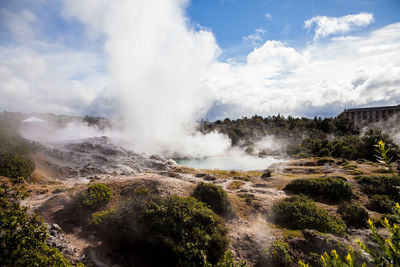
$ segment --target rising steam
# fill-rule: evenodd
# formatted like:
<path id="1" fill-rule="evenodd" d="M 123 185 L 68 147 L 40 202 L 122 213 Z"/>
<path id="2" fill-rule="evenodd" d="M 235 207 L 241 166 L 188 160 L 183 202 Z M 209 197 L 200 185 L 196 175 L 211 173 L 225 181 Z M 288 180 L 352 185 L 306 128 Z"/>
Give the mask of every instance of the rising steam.
<path id="1" fill-rule="evenodd" d="M 204 135 L 196 132 L 194 122 L 202 117 L 210 106 L 209 92 L 204 82 L 205 73 L 215 60 L 219 52 L 219 48 L 212 33 L 204 30 L 194 30 L 184 13 L 187 0 L 107 1 L 89 1 L 75 0 L 65 2 L 67 16 L 76 17 L 87 24 L 90 31 L 102 34 L 105 38 L 105 50 L 109 59 L 108 67 L 122 107 L 124 124 L 124 136 L 134 149 L 154 153 L 172 154 L 178 152 L 182 156 L 201 156 L 222 154 L 230 145 L 229 138 L 216 133 Z"/>

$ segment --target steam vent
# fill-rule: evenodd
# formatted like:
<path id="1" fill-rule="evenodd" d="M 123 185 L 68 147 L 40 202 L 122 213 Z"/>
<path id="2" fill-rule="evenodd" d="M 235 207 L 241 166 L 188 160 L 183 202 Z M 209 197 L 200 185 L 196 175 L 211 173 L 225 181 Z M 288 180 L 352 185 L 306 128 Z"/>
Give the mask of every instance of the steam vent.
<path id="1" fill-rule="evenodd" d="M 357 125 L 365 125 L 374 122 L 378 122 L 385 121 L 389 119 L 393 120 L 400 121 L 400 105 L 395 106 L 391 106 L 375 107 L 365 108 L 345 109 L 343 114 Z"/>

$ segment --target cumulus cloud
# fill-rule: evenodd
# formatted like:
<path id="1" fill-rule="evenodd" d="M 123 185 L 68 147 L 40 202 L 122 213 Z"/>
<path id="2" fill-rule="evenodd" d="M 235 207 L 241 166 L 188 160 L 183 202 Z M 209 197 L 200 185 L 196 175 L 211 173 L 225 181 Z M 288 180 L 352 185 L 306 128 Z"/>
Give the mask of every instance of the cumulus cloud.
<path id="1" fill-rule="evenodd" d="M 69 50 L 54 51 L 45 53 L 41 53 L 32 48 L 16 46 L 17 47 L 0 47 L 0 110 L 31 112 L 50 112 L 66 114 L 81 114 L 84 109 L 90 106 L 92 102 L 96 100 L 103 89 L 105 85 L 109 83 L 106 75 L 100 74 L 98 70 L 104 63 L 100 60 L 96 54 L 88 52 L 78 52 Z"/>
<path id="2" fill-rule="evenodd" d="M 208 84 L 214 90 L 215 98 L 215 103 L 223 108 L 217 117 L 222 118 L 229 114 L 233 117 L 250 116 L 256 114 L 275 114 L 280 113 L 286 115 L 327 115 L 331 116 L 337 114 L 347 107 L 378 103 L 383 104 L 396 104 L 400 102 L 400 62 L 396 59 L 400 58 L 400 23 L 396 23 L 375 31 L 363 37 L 339 38 L 323 44 L 312 44 L 302 49 L 296 49 L 277 41 L 267 41 L 260 47 L 256 48 L 249 54 L 245 63 L 215 63 L 209 74 Z"/>
<path id="3" fill-rule="evenodd" d="M 308 29 L 312 29 L 314 25 L 315 34 L 313 39 L 315 40 L 337 34 L 344 34 L 349 32 L 356 28 L 363 27 L 367 26 L 374 21 L 373 14 L 369 13 L 361 12 L 363 13 L 349 15 L 340 17 L 317 16 L 305 21 L 304 27 Z"/>
<path id="4" fill-rule="evenodd" d="M 272 15 L 268 13 L 266 13 L 265 16 L 268 20 L 271 20 L 272 19 Z"/>

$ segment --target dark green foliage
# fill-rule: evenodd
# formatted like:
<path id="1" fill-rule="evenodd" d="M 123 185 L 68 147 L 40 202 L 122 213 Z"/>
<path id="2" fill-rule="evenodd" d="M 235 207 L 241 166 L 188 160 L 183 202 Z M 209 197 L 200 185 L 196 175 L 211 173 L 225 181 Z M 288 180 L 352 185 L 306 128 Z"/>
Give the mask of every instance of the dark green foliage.
<path id="1" fill-rule="evenodd" d="M 22 157 L 17 154 L 15 154 L 5 153 L 0 155 L 0 175 L 3 176 L 10 178 L 16 179 L 21 177 L 24 178 L 28 178 L 33 171 L 35 167 L 33 163 L 30 159 Z"/>
<path id="2" fill-rule="evenodd" d="M 0 154 L 8 153 L 10 154 L 27 155 L 31 150 L 31 144 L 25 139 L 21 136 L 16 128 L 16 126 L 0 118 Z"/>
<path id="3" fill-rule="evenodd" d="M 313 198 L 322 200 L 329 201 L 337 202 L 341 200 L 349 200 L 354 197 L 352 186 L 343 178 L 324 177 L 326 178 L 297 179 L 292 181 L 283 189 L 287 191 L 298 194 L 302 194 Z"/>
<path id="4" fill-rule="evenodd" d="M 196 187 L 192 195 L 200 201 L 205 203 L 210 206 L 213 211 L 217 214 L 224 217 L 230 217 L 234 216 L 233 208 L 228 198 L 226 191 L 220 186 L 215 185 L 211 183 L 207 183 L 201 182 Z"/>
<path id="5" fill-rule="evenodd" d="M 149 196 L 137 195 L 123 203 L 107 216 L 100 221 L 99 229 L 100 237 L 106 240 L 109 245 L 114 247 L 125 257 L 124 264 L 128 266 L 203 266 L 209 263 L 215 264 L 223 259 L 226 250 L 228 246 L 227 231 L 220 217 L 216 216 L 205 204 L 191 197 L 182 197 L 174 196 L 153 198 Z"/>
<path id="6" fill-rule="evenodd" d="M 394 201 L 391 200 L 389 196 L 385 195 L 380 195 L 374 194 L 376 195 L 373 195 L 369 198 L 368 209 L 382 213 L 391 213 L 394 205 L 395 205 Z"/>
<path id="7" fill-rule="evenodd" d="M 318 118 L 312 119 L 304 118 L 296 118 L 289 116 L 286 118 L 280 115 L 265 118 L 256 115 L 250 118 L 244 117 L 240 119 L 234 120 L 225 119 L 224 121 L 218 120 L 214 123 L 207 121 L 202 121 L 200 125 L 200 130 L 205 133 L 216 131 L 223 133 L 229 136 L 233 145 L 239 145 L 243 144 L 246 146 L 256 141 L 260 137 L 273 134 L 285 139 L 296 139 L 296 143 L 301 141 L 300 137 L 305 135 L 314 138 L 325 138 L 327 134 L 331 133 L 339 136 L 357 134 L 359 133 L 355 128 L 352 122 L 342 116 L 338 116 L 337 118 Z"/>
<path id="8" fill-rule="evenodd" d="M 359 205 L 355 204 L 347 203 L 343 203 L 345 204 L 340 205 L 338 209 L 338 213 L 340 214 L 348 227 L 363 228 L 367 228 L 367 222 L 369 218 L 369 215 L 366 209 Z"/>
<path id="9" fill-rule="evenodd" d="M 318 207 L 314 201 L 304 196 L 293 196 L 274 203 L 269 217 L 276 223 L 291 229 L 313 229 L 327 233 L 332 233 L 341 235 L 345 233 L 346 224 L 341 219 Z"/>
<path id="10" fill-rule="evenodd" d="M 236 262 L 232 253 L 228 250 L 225 254 L 223 259 L 219 262 L 218 263 L 215 267 L 248 267 L 247 261 L 243 260 L 239 262 Z M 204 267 L 211 267 L 212 265 L 213 264 L 209 264 Z"/>
<path id="11" fill-rule="evenodd" d="M 381 195 L 386 195 L 392 200 L 398 202 L 400 201 L 400 192 L 399 188 L 400 184 L 400 179 L 397 175 L 396 177 L 390 175 L 384 176 L 371 175 L 369 176 L 360 176 L 356 178 L 356 180 L 360 186 L 362 191 L 369 196 L 376 195 L 374 194 Z"/>
<path id="12" fill-rule="evenodd" d="M 266 252 L 270 262 L 273 263 L 270 265 L 277 266 L 288 267 L 292 265 L 293 261 L 291 256 L 289 253 L 289 248 L 288 244 L 278 240 L 275 240 L 271 246 Z"/>
<path id="13" fill-rule="evenodd" d="M 17 191 L 12 190 L 7 186 L 3 184 L 0 189 L 0 262 L 2 266 L 70 266 L 67 260 L 64 259 L 59 251 L 46 245 L 47 235 L 46 228 L 43 224 L 39 216 L 35 214 L 29 215 L 26 207 L 21 206 L 19 203 L 23 195 Z"/>
<path id="14" fill-rule="evenodd" d="M 34 163 L 28 158 L 28 154 L 32 151 L 32 147 L 30 143 L 22 137 L 16 129 L 14 125 L 4 120 L 0 119 L 0 176 L 4 176 L 10 178 L 15 182 L 21 181 L 26 178 L 28 178 L 34 169 Z"/>
<path id="15" fill-rule="evenodd" d="M 77 206 L 83 208 L 95 209 L 105 204 L 111 200 L 112 200 L 113 194 L 111 189 L 107 186 L 103 184 L 95 184 L 88 186 L 87 190 L 81 192 L 78 196 L 77 202 Z"/>
<path id="16" fill-rule="evenodd" d="M 376 145 L 380 141 L 384 142 L 393 152 L 394 160 L 398 159 L 397 158 L 398 147 L 394 143 L 389 137 L 388 135 L 383 133 L 379 130 L 373 129 L 369 129 L 364 135 L 361 139 L 363 144 L 361 148 L 360 152 L 363 156 L 362 158 L 372 161 L 376 161 L 377 160 L 376 155 Z"/>

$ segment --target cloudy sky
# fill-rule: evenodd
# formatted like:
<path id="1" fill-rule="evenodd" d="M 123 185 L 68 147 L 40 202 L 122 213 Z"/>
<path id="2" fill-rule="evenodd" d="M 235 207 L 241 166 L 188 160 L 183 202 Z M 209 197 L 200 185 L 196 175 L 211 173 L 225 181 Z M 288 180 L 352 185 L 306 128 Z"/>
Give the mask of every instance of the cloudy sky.
<path id="1" fill-rule="evenodd" d="M 226 117 L 235 118 L 244 116 L 277 114 L 301 116 L 335 116 L 345 108 L 368 106 L 400 104 L 400 0 L 331 0 L 327 1 L 309 0 L 191 0 L 120 0 L 0 0 L 0 110 L 27 112 L 52 112 L 58 114 L 116 116 L 127 113 L 133 126 L 144 128 L 141 117 L 153 123 L 142 134 L 147 135 L 158 119 L 172 117 L 183 122 L 205 118 L 212 120 Z"/>

